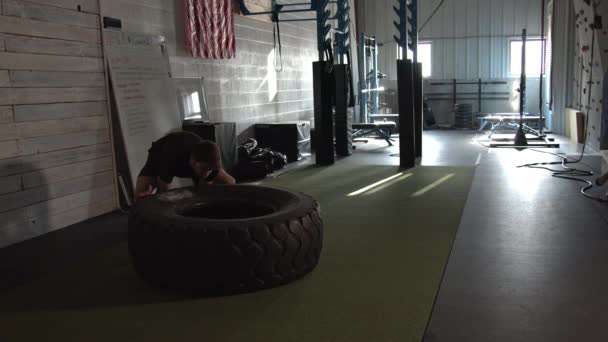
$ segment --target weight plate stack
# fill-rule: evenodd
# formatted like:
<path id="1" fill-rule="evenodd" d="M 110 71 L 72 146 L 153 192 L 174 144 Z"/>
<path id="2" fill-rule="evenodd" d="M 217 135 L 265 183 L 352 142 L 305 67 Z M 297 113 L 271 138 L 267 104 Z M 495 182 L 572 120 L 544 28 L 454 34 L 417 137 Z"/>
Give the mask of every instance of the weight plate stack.
<path id="1" fill-rule="evenodd" d="M 455 118 L 455 122 L 454 126 L 457 128 L 466 128 L 470 129 L 473 125 L 473 111 L 472 104 L 457 104 L 454 106 Z"/>

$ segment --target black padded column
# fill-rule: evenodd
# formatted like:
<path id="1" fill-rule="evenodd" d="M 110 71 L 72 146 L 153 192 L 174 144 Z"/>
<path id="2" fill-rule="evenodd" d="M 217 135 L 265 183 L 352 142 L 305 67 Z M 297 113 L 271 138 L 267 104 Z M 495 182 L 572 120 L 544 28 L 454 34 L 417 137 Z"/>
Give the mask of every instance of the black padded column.
<path id="1" fill-rule="evenodd" d="M 413 87 L 414 103 L 415 143 L 415 157 L 422 157 L 422 146 L 423 124 L 423 88 L 422 63 L 413 63 Z"/>
<path id="2" fill-rule="evenodd" d="M 332 104 L 333 86 L 332 74 L 326 72 L 325 67 L 327 62 L 320 61 L 318 62 L 313 62 L 313 81 L 314 103 L 316 161 L 316 165 L 332 165 L 335 161 L 334 133 L 333 120 Z"/>
<path id="3" fill-rule="evenodd" d="M 335 124 L 336 152 L 338 156 L 349 156 L 353 153 L 352 130 L 352 114 L 348 109 L 348 90 L 347 65 L 342 64 L 340 65 L 335 65 L 333 68 L 335 83 Z"/>
<path id="4" fill-rule="evenodd" d="M 405 168 L 411 168 L 415 166 L 415 139 L 414 116 L 413 76 L 413 64 L 411 60 L 397 60 L 397 72 L 399 115 L 400 163 L 400 167 Z"/>

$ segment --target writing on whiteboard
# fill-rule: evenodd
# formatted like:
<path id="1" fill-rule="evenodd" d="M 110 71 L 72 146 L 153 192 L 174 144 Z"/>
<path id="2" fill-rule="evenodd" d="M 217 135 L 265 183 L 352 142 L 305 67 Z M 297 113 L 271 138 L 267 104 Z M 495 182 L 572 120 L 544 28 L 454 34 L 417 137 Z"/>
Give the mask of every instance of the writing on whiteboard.
<path id="1" fill-rule="evenodd" d="M 110 46 L 107 50 L 107 58 L 111 76 L 113 96 L 116 102 L 116 107 L 126 154 L 131 181 L 134 183 L 139 172 L 145 163 L 148 150 L 152 143 L 168 133 L 181 127 L 181 122 L 175 89 L 169 75 L 169 65 L 168 60 L 159 46 L 143 46 L 135 47 L 130 46 Z"/>
<path id="2" fill-rule="evenodd" d="M 118 100 L 122 107 L 123 114 L 126 118 L 128 135 L 133 136 L 146 134 L 151 123 L 150 116 L 148 109 L 149 104 L 147 96 L 144 82 L 149 81 L 161 81 L 167 78 L 166 71 L 159 67 L 159 63 L 151 64 L 140 62 L 140 58 L 128 55 L 111 56 L 111 61 L 113 69 L 113 79 L 117 91 Z"/>

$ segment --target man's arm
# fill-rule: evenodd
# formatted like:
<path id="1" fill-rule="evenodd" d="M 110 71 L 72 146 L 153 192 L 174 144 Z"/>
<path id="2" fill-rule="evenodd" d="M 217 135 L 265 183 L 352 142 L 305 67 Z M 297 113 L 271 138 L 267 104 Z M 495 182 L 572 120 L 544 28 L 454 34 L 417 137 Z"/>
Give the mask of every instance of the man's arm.
<path id="1" fill-rule="evenodd" d="M 215 184 L 232 185 L 236 184 L 236 182 L 234 178 L 227 173 L 224 169 L 219 169 L 218 172 L 217 176 L 212 180 L 211 180 L 210 184 Z"/>
<path id="2" fill-rule="evenodd" d="M 138 176 L 134 193 L 134 202 L 137 203 L 141 199 L 145 198 L 145 197 L 153 195 L 156 185 L 154 177 L 144 176 Z"/>
<path id="3" fill-rule="evenodd" d="M 157 193 L 165 192 L 168 191 L 169 185 L 169 183 L 167 183 L 160 178 L 162 177 L 157 177 Z"/>
<path id="4" fill-rule="evenodd" d="M 174 176 L 173 172 L 172 167 L 176 162 L 173 157 L 171 146 L 167 143 L 165 143 L 157 160 L 157 169 L 156 173 L 157 177 L 157 184 L 158 192 L 167 192 L 169 185 L 172 181 Z"/>

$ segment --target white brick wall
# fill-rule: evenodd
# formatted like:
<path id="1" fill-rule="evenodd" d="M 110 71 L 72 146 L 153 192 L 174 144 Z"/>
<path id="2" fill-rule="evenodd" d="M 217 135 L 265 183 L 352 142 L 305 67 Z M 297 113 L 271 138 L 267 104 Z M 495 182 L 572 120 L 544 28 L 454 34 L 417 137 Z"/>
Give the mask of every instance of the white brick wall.
<path id="1" fill-rule="evenodd" d="M 144 2 L 140 0 L 107 0 L 102 3 L 102 15 L 122 19 L 123 31 L 130 31 L 164 35 L 168 43 L 170 54 L 171 70 L 174 77 L 191 77 L 198 76 L 206 78 L 211 121 L 236 121 L 241 140 L 248 137 L 250 126 L 260 122 L 280 122 L 313 118 L 312 69 L 312 62 L 317 59 L 315 23 L 281 23 L 281 37 L 283 48 L 283 72 L 275 72 L 273 65 L 273 37 L 272 24 L 267 21 L 267 17 L 251 17 L 235 16 L 235 27 L 237 42 L 237 58 L 230 60 L 195 59 L 188 56 L 184 40 L 184 15 L 180 0 Z"/>

